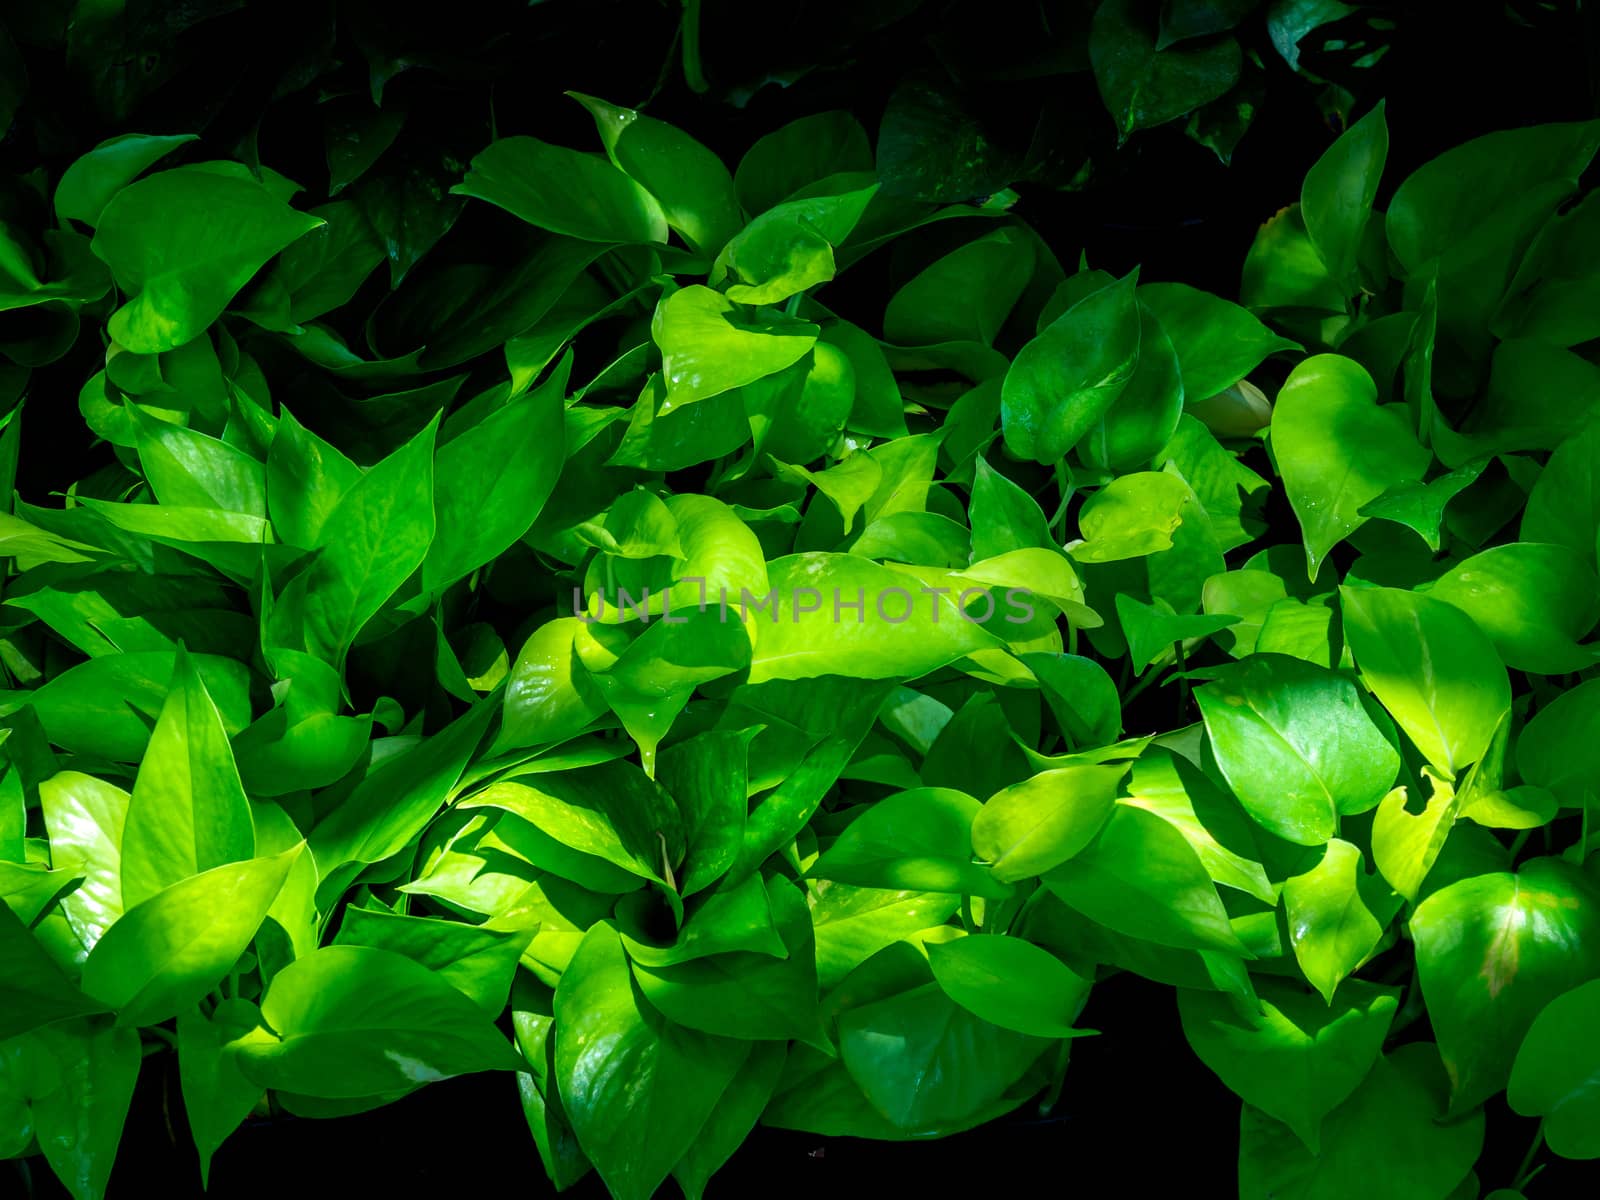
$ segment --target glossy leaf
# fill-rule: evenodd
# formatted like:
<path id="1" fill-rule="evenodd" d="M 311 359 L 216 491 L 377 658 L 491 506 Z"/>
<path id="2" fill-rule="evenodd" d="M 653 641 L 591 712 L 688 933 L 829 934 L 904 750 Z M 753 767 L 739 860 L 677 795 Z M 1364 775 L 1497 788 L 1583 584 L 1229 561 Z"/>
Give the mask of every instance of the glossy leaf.
<path id="1" fill-rule="evenodd" d="M 133 298 L 113 314 L 109 329 L 116 342 L 137 354 L 172 350 L 194 338 L 219 316 L 238 291 L 267 260 L 321 222 L 293 210 L 252 179 L 198 168 L 184 168 L 160 173 L 121 189 L 100 213 L 93 249 L 110 267 L 120 287 Z"/>
<path id="2" fill-rule="evenodd" d="M 120 900 L 129 909 L 174 884 L 211 869 L 251 858 L 255 848 L 251 815 L 221 716 L 187 653 L 178 652 L 172 685 L 152 735 L 128 804 L 120 844 Z"/>
<path id="3" fill-rule="evenodd" d="M 1261 1011 L 1241 1013 L 1229 999 L 1217 993 L 1181 989 L 1177 994 L 1186 1037 L 1197 1054 L 1246 1103 L 1287 1124 L 1313 1154 L 1320 1150 L 1320 1130 L 1324 1119 L 1358 1088 L 1377 1062 L 1400 1000 L 1394 990 L 1364 984 L 1347 986 L 1337 1006 L 1329 1006 L 1289 983 L 1263 980 L 1257 983 Z"/>
<path id="4" fill-rule="evenodd" d="M 1427 451 L 1414 442 L 1398 409 L 1379 405 L 1372 380 L 1357 363 L 1334 356 L 1316 356 L 1296 368 L 1278 394 L 1271 431 L 1272 445 L 1288 496 L 1304 534 L 1309 576 L 1314 578 L 1328 552 L 1365 522 L 1360 509 L 1390 489 L 1420 480 L 1430 460 Z"/>
<path id="5" fill-rule="evenodd" d="M 1513 1109 L 1521 1115 L 1542 1117 L 1544 1138 L 1551 1149 L 1569 1159 L 1600 1159 L 1600 1148 L 1593 1081 L 1600 1068 L 1594 1038 L 1597 1013 L 1600 1009 L 1600 979 L 1582 985 L 1552 1000 L 1533 1021 L 1514 1061 L 1507 1097 Z"/>
<path id="6" fill-rule="evenodd" d="M 1449 776 L 1480 759 L 1511 700 L 1508 677 L 1485 634 L 1459 609 L 1426 595 L 1387 588 L 1345 589 L 1341 591 L 1346 633 L 1363 680 L 1431 763 Z"/>
<path id="7" fill-rule="evenodd" d="M 1061 1038 L 1077 1036 L 1087 1032 L 1072 1025 L 1088 993 L 1089 983 L 1047 952 L 1022 939 L 1003 937 L 968 937 L 929 946 L 929 962 L 935 977 L 948 996 L 970 1012 L 1001 1027 L 1034 1036 Z"/>
<path id="8" fill-rule="evenodd" d="M 661 243 L 667 238 L 667 222 L 659 202 L 621 170 L 604 159 L 523 136 L 499 139 L 477 155 L 466 177 L 451 192 L 493 203 L 527 222 L 559 234 L 590 241 Z"/>
<path id="9" fill-rule="evenodd" d="M 340 1100 L 391 1093 L 464 1073 L 496 1069 L 517 1070 L 520 1058 L 473 1001 L 421 964 L 388 950 L 345 945 L 324 947 L 292 963 L 275 975 L 260 1005 L 264 1024 L 229 1044 L 243 1074 L 265 1088 Z"/>
<path id="10" fill-rule="evenodd" d="M 1559 860 L 1544 858 L 1525 863 L 1517 873 L 1498 872 L 1462 879 L 1432 894 L 1418 906 L 1411 922 L 1421 985 L 1451 1080 L 1450 1109 L 1462 1113 L 1506 1085 L 1519 1045 L 1539 1012 L 1549 1001 L 1600 973 L 1600 931 L 1593 885 L 1578 871 Z"/>
<path id="11" fill-rule="evenodd" d="M 251 942 L 285 881 L 299 851 L 297 847 L 277 856 L 224 865 L 195 874 L 132 906 L 95 946 L 84 967 L 83 990 L 118 1013 L 121 1024 L 153 1025 L 188 1010 L 219 983 Z"/>
<path id="12" fill-rule="evenodd" d="M 1016 354 L 1002 386 L 1002 425 L 1007 448 L 1015 455 L 1046 463 L 1059 459 L 1090 431 L 1133 377 L 1139 356 L 1140 320 L 1135 298 L 1135 274 L 1091 293 L 1059 316 Z"/>
<path id="13" fill-rule="evenodd" d="M 643 1200 L 650 1196 L 691 1146 L 746 1057 L 747 1043 L 684 1029 L 668 1022 L 642 998 L 630 976 L 628 963 L 615 929 L 601 923 L 584 937 L 556 992 L 556 1078 L 565 1111 L 584 1153 L 591 1159 L 614 1196 Z"/>
<path id="14" fill-rule="evenodd" d="M 1354 684 L 1340 675 L 1282 655 L 1255 655 L 1221 680 L 1198 690 L 1196 694 L 1218 764 L 1233 791 L 1258 823 L 1274 834 L 1301 845 L 1322 845 L 1335 833 L 1339 815 L 1364 812 L 1373 807 L 1392 783 L 1400 765 L 1399 756 L 1365 712 Z"/>

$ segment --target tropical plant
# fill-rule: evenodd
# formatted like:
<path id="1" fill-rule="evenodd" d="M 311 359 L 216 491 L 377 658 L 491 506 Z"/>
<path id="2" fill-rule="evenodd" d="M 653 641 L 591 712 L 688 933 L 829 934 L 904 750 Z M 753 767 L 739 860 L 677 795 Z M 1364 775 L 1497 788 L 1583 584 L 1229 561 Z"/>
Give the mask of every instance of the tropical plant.
<path id="1" fill-rule="evenodd" d="M 680 128 L 584 94 L 597 153 L 509 132 L 393 193 L 378 113 L 331 156 L 316 195 L 251 157 L 216 159 L 191 137 L 119 133 L 65 167 L 12 180 L 0 240 L 0 480 L 8 497 L 35 444 L 82 421 L 99 449 L 49 496 L 1 512 L 0 664 L 0 1154 L 41 1155 L 78 1200 L 103 1194 L 143 1056 L 174 1050 L 200 1167 L 253 1111 L 334 1118 L 471 1071 L 513 1072 L 546 1173 L 563 1188 L 595 1169 L 613 1196 L 698 1195 L 757 1123 L 859 1138 L 931 1138 L 1058 1097 L 1094 983 L 1123 970 L 1172 986 L 1193 1051 L 1241 1101 L 1240 1196 L 1475 1197 L 1486 1102 L 1502 1093 L 1558 1156 L 1596 1158 L 1600 883 L 1594 872 L 1600 504 L 1599 205 L 1577 183 L 1600 145 L 1600 123 L 1534 126 L 1472 140 L 1383 190 L 1389 136 L 1381 104 L 1342 134 L 1249 249 L 1238 300 L 1057 259 L 1004 186 L 950 205 L 885 187 L 861 123 L 838 110 L 784 124 L 728 165 Z M 84 359 L 76 400 L 39 386 Z"/>

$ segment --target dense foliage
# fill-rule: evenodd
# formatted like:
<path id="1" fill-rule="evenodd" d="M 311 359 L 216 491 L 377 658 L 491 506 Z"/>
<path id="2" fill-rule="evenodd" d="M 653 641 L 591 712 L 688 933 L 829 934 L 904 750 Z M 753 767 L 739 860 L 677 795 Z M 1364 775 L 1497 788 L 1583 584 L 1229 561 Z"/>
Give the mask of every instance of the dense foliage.
<path id="1" fill-rule="evenodd" d="M 200 1169 L 252 1111 L 335 1118 L 468 1072 L 513 1072 L 545 1172 L 561 1188 L 591 1172 L 627 1200 L 673 1185 L 695 1198 L 756 1124 L 884 1140 L 938 1137 L 1059 1096 L 1091 987 L 1119 971 L 1171 986 L 1192 1051 L 1240 1098 L 1240 1197 L 1474 1198 L 1489 1102 L 1538 1119 L 1550 1154 L 1600 1158 L 1600 880 L 1595 867 L 1600 698 L 1591 632 L 1600 616 L 1600 200 L 1579 185 L 1600 144 L 1600 121 L 1494 132 L 1390 180 L 1385 106 L 1361 112 L 1254 239 L 1236 298 L 1106 270 L 1040 238 L 1017 211 L 1023 166 L 916 187 L 890 137 L 835 109 L 773 128 L 727 163 L 683 129 L 587 94 L 564 101 L 593 122 L 580 149 L 498 122 L 453 158 L 437 119 L 381 106 L 387 80 L 409 65 L 358 19 L 371 94 L 324 89 L 316 177 L 280 174 L 246 137 L 231 158 L 189 133 L 126 132 L 62 157 L 45 109 L 7 73 L 0 119 L 21 111 L 46 165 L 8 178 L 0 205 L 0 552 L 6 560 L 0 633 L 0 1156 L 41 1155 L 77 1200 L 103 1194 L 143 1058 L 174 1051 Z M 1239 38 L 1345 4 L 1089 4 L 1091 76 L 1122 133 L 1184 121 L 1192 136 L 1239 80 Z M 114 124 L 177 58 L 102 79 L 94 101 Z M 92 65 L 114 32 L 77 22 L 67 58 Z M 66 463 L 46 493 L 11 496 L 32 461 Z M 674 70 L 705 70 L 686 24 Z M 1104 50 L 1122 20 L 1151 44 Z"/>

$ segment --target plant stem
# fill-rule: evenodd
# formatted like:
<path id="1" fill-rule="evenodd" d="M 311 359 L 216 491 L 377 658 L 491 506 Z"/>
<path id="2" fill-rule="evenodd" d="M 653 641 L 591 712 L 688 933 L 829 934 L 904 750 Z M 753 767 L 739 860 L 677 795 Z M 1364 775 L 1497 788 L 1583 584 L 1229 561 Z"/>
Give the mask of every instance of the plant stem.
<path id="1" fill-rule="evenodd" d="M 1542 1168 L 1530 1170 L 1534 1159 L 1543 1143 L 1544 1137 L 1544 1121 L 1541 1119 L 1531 1143 L 1520 1165 L 1512 1187 L 1516 1190 L 1522 1190 L 1525 1186 Z"/>
<path id="2" fill-rule="evenodd" d="M 1153 683 L 1157 682 L 1161 675 L 1161 671 L 1157 669 L 1151 669 L 1148 673 L 1138 679 L 1128 691 L 1122 696 L 1122 705 L 1124 709 L 1140 694 Z"/>
<path id="3" fill-rule="evenodd" d="M 682 35 L 682 55 L 685 80 L 690 89 L 697 93 L 706 93 L 710 88 L 705 77 L 701 58 L 700 35 L 701 0 L 683 0 Z"/>
<path id="4" fill-rule="evenodd" d="M 1181 722 L 1188 707 L 1190 690 L 1190 685 L 1187 675 L 1187 665 L 1183 640 L 1179 640 L 1175 645 L 1176 664 L 1180 673 L 1179 718 Z"/>
<path id="5" fill-rule="evenodd" d="M 967 894 L 961 894 L 961 916 L 964 926 L 969 934 L 979 932 L 974 918 L 971 903 L 971 896 Z"/>
<path id="6" fill-rule="evenodd" d="M 1048 523 L 1053 536 L 1060 540 L 1060 533 L 1074 490 L 1063 460 L 1058 460 L 1052 468 L 1060 496 L 1058 507 Z"/>

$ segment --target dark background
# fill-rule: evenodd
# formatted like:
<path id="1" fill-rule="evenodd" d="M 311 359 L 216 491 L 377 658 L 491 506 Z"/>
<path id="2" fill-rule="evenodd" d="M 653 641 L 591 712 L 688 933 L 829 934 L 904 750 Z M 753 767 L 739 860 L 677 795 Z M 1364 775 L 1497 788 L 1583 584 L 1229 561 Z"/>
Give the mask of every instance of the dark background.
<path id="1" fill-rule="evenodd" d="M 1266 55 L 1266 102 L 1228 167 L 1173 126 L 1137 135 L 1119 150 L 1091 80 L 1081 74 L 973 85 L 953 81 L 938 47 L 989 20 L 1022 28 L 1042 5 L 1014 3 L 706 2 L 705 62 L 714 89 L 703 96 L 684 87 L 674 50 L 678 6 L 649 0 L 550 0 L 538 4 L 457 2 L 401 18 L 375 4 L 132 4 L 123 73 L 86 80 L 51 42 L 34 5 L 0 0 L 0 12 L 29 59 L 31 120 L 0 145 L 0 170 L 59 169 L 97 141 L 118 132 L 202 130 L 210 155 L 237 153 L 253 140 L 262 161 L 317 189 L 326 185 L 318 109 L 327 85 L 285 88 L 304 61 L 332 61 L 359 86 L 373 57 L 418 63 L 389 81 L 386 101 L 410 108 L 407 136 L 481 149 L 492 113 L 497 129 L 588 148 L 594 139 L 587 115 L 562 94 L 569 88 L 636 105 L 689 130 L 731 162 L 758 136 L 799 115 L 846 107 L 873 133 L 897 86 L 918 78 L 961 95 L 996 142 L 1021 158 L 1058 138 L 1067 158 L 1096 163 L 1086 187 L 1063 191 L 1047 169 L 1016 182 L 1019 212 L 1068 263 L 1083 249 L 1092 265 L 1234 293 L 1243 256 L 1260 223 L 1297 198 L 1301 177 L 1338 131 L 1317 91 Z M 769 1191 L 863 1197 L 891 1189 L 940 1195 L 971 1179 L 997 1189 L 1232 1192 L 1240 1106 L 1187 1048 L 1170 989 L 1124 975 L 1098 985 L 1082 1021 L 1104 1035 L 1076 1041 L 1063 1099 L 1048 1118 L 1028 1106 L 996 1124 L 934 1143 L 884 1144 L 758 1129 L 710 1188 L 714 1197 Z M 1416 165 L 1469 137 L 1515 125 L 1595 116 L 1595 20 L 1575 4 L 1465 2 L 1376 5 L 1394 24 L 1378 64 L 1346 77 L 1354 116 L 1385 97 L 1392 142 L 1384 196 Z M 251 1121 L 218 1153 L 212 1196 L 472 1193 L 492 1187 L 535 1197 L 549 1193 L 509 1075 L 442 1082 L 379 1112 L 333 1121 Z M 172 1056 L 148 1059 L 111 1183 L 110 1196 L 200 1194 Z M 86 337 L 73 354 L 36 375 L 18 490 L 37 503 L 98 462 L 72 401 L 102 348 Z M 1535 1127 L 1495 1102 L 1481 1172 L 1484 1192 L 1510 1184 Z M 1531 1198 L 1595 1194 L 1598 1171 L 1549 1157 Z M 65 1195 L 43 1164 L 0 1165 L 0 1195 Z M 764 30 L 742 15 L 757 10 L 782 28 Z M 593 1175 L 570 1194 L 604 1196 Z"/>

